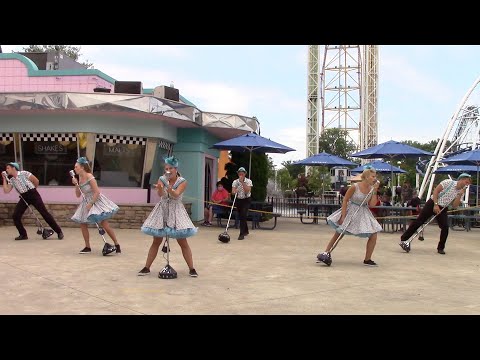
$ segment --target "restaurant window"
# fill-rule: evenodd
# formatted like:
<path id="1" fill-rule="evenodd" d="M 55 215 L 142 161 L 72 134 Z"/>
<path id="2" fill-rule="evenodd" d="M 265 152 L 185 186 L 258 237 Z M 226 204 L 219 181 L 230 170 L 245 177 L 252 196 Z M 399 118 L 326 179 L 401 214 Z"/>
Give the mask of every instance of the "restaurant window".
<path id="1" fill-rule="evenodd" d="M 93 172 L 96 176 L 99 186 L 116 187 L 141 187 L 146 145 L 146 138 L 141 137 L 127 136 L 107 135 L 97 134 L 96 139 L 94 166 Z"/>
<path id="2" fill-rule="evenodd" d="M 163 140 L 158 140 L 158 144 L 156 145 L 156 149 L 151 171 L 149 177 L 149 184 L 152 185 L 157 183 L 159 178 L 164 172 L 164 158 L 172 155 L 173 149 L 173 143 L 168 142 Z"/>
<path id="3" fill-rule="evenodd" d="M 10 162 L 16 161 L 15 150 L 14 137 L 12 133 L 0 133 L 0 161 L 1 171 L 5 170 L 5 165 Z"/>
<path id="4" fill-rule="evenodd" d="M 71 186 L 71 178 L 68 172 L 73 168 L 78 157 L 77 138 L 76 134 L 70 133 L 24 133 L 21 138 L 22 142 L 22 151 L 23 169 L 29 171 L 39 179 L 40 185 L 57 186 L 55 185 Z"/>

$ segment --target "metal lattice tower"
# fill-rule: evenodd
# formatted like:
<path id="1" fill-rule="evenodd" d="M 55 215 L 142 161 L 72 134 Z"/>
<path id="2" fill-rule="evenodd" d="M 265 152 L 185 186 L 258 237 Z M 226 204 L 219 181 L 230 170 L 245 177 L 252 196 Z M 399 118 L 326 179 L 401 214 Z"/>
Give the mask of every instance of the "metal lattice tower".
<path id="1" fill-rule="evenodd" d="M 348 131 L 347 137 L 359 147 L 360 114 L 361 102 L 361 52 L 360 45 L 325 45 L 323 51 L 323 58 L 320 76 L 321 97 L 322 107 L 321 134 L 327 128 L 340 128 Z"/>
<path id="2" fill-rule="evenodd" d="M 359 141 L 360 145 L 359 150 L 362 150 L 378 145 L 378 59 L 378 45 L 363 45 L 363 50 L 361 100 L 360 137 Z"/>
<path id="3" fill-rule="evenodd" d="M 318 85 L 319 77 L 319 45 L 310 45 L 308 52 L 308 88 L 307 110 L 306 143 L 306 156 L 308 157 L 318 153 L 318 141 L 319 137 L 318 128 L 318 99 L 319 89 Z"/>
<path id="4" fill-rule="evenodd" d="M 461 151 L 464 149 L 471 148 L 478 144 L 479 138 L 479 117 L 480 115 L 478 106 L 467 106 L 466 109 L 460 117 L 456 130 L 453 137 L 453 141 L 455 145 L 451 147 L 451 150 L 455 152 Z"/>
<path id="5" fill-rule="evenodd" d="M 307 157 L 318 153 L 318 138 L 326 128 L 341 128 L 348 130 L 348 140 L 354 141 L 359 151 L 378 144 L 378 135 L 378 45 L 309 45 L 308 70 L 308 82 L 306 152 Z M 321 113 L 321 121 L 318 119 Z M 321 127 L 319 132 L 319 123 Z"/>
<path id="6" fill-rule="evenodd" d="M 480 113 L 479 109 L 480 99 L 480 78 L 478 78 L 467 92 L 461 102 L 456 111 L 447 124 L 446 129 L 436 148 L 432 157 L 426 169 L 419 193 L 420 199 L 426 191 L 427 200 L 431 195 L 435 181 L 435 172 L 442 163 L 443 159 L 454 154 L 480 147 Z"/>

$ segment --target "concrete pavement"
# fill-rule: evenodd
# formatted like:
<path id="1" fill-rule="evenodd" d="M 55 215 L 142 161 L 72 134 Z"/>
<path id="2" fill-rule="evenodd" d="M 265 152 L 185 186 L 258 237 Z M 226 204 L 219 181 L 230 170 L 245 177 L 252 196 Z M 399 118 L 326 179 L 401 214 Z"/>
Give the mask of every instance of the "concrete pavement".
<path id="1" fill-rule="evenodd" d="M 276 230 L 250 230 L 250 235 L 243 241 L 237 240 L 238 230 L 230 228 L 231 243 L 221 244 L 216 238 L 224 229 L 200 227 L 198 234 L 189 240 L 199 278 L 191 278 L 176 241 L 172 240 L 171 264 L 178 273 L 178 279 L 162 280 L 156 276 L 166 263 L 160 251 L 149 276 L 138 277 L 137 273 L 144 265 L 151 238 L 136 230 L 115 229 L 122 248 L 122 254 L 103 257 L 101 253 L 103 242 L 95 229 L 90 229 L 93 252 L 87 255 L 77 254 L 84 245 L 79 228 L 64 228 L 65 240 L 56 240 L 56 233 L 51 240 L 44 240 L 35 233 L 36 228 L 27 228 L 30 239 L 23 241 L 12 240 L 17 234 L 15 227 L 0 227 L 0 314 L 290 314 L 480 314 L 480 284 L 478 280 L 480 268 L 480 229 L 474 228 L 471 232 L 450 231 L 445 255 L 436 254 L 439 231 L 438 227 L 429 225 L 423 242 L 416 240 L 412 243 L 412 251 L 407 254 L 398 246 L 399 234 L 380 233 L 373 259 L 380 265 L 374 268 L 363 266 L 365 240 L 350 236 L 344 237 L 333 253 L 333 263 L 331 267 L 315 263 L 317 253 L 324 249 L 332 234 L 332 229 L 323 222 L 319 225 L 304 225 L 297 219 L 280 218 Z"/>

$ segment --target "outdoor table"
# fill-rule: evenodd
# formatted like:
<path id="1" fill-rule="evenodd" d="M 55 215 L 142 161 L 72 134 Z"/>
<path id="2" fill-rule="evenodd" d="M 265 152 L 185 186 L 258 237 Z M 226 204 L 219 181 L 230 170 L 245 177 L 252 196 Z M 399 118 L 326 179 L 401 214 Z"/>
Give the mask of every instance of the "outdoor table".
<path id="1" fill-rule="evenodd" d="M 307 209 L 306 216 L 313 216 L 312 222 L 305 222 L 303 216 L 306 212 L 299 212 L 300 216 L 300 219 L 303 224 L 318 224 L 318 220 L 319 214 L 323 214 L 321 215 L 327 217 L 335 211 L 340 208 L 341 208 L 341 204 L 323 203 L 308 203 L 304 205 Z"/>
<path id="2" fill-rule="evenodd" d="M 390 232 L 392 233 L 399 230 L 399 228 L 405 230 L 407 226 L 408 221 L 415 219 L 418 215 L 412 215 L 408 218 L 404 217 L 410 215 L 410 213 L 418 209 L 414 207 L 388 206 L 373 206 L 369 209 L 376 209 L 380 210 L 376 215 L 376 217 L 398 217 L 400 218 L 384 219 L 377 219 L 382 226 L 384 232 Z"/>
<path id="3" fill-rule="evenodd" d="M 473 224 L 480 220 L 480 209 L 468 209 L 464 210 L 458 209 L 460 210 L 448 215 L 449 226 L 452 230 L 463 230 L 470 231 Z M 463 227 L 460 229 L 454 227 Z"/>

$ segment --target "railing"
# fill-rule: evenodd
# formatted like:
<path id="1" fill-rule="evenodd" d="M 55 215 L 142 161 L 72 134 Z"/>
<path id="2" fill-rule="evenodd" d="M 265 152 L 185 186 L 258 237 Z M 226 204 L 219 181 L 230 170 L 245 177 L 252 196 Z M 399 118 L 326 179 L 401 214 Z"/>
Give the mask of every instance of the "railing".
<path id="1" fill-rule="evenodd" d="M 341 197 L 333 196 L 322 196 L 320 197 L 298 197 L 284 198 L 272 197 L 268 197 L 266 201 L 267 202 L 272 205 L 273 211 L 275 213 L 279 213 L 283 217 L 300 218 L 299 211 L 308 211 L 308 204 L 316 203 L 331 204 L 341 204 Z"/>

